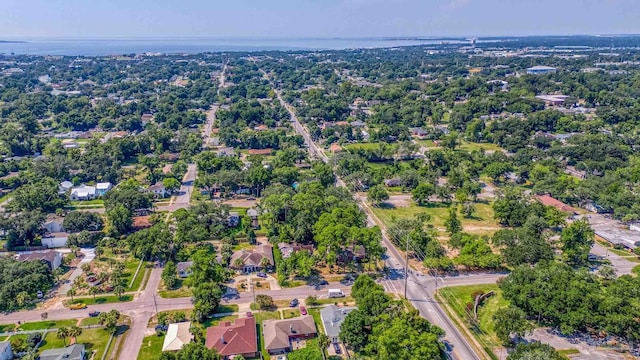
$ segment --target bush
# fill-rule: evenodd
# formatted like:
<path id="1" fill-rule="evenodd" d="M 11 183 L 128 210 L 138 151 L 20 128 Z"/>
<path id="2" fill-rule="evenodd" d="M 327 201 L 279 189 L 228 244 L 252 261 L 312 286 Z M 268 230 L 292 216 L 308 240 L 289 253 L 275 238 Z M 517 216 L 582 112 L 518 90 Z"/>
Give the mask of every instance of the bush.
<path id="1" fill-rule="evenodd" d="M 264 295 L 261 294 L 256 296 L 256 303 L 257 303 L 261 310 L 270 310 L 276 307 L 275 306 L 272 296 Z"/>
<path id="2" fill-rule="evenodd" d="M 320 303 L 317 298 L 317 297 L 311 295 L 307 297 L 305 301 L 308 306 L 312 306 L 319 305 Z"/>

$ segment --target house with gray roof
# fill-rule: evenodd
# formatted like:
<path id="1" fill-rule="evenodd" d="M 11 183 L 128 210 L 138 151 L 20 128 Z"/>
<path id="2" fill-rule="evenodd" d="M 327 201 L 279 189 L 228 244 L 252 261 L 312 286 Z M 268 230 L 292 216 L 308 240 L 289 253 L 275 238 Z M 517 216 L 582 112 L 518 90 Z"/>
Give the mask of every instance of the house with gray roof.
<path id="1" fill-rule="evenodd" d="M 356 307 L 340 307 L 333 305 L 331 305 L 324 308 L 320 311 L 321 318 L 324 325 L 325 332 L 328 337 L 333 343 L 337 343 L 340 331 L 340 327 L 347 315 L 352 311 L 356 309 Z"/>
<path id="2" fill-rule="evenodd" d="M 80 344 L 76 344 L 61 348 L 57 348 L 53 349 L 45 350 L 40 354 L 39 359 L 42 360 L 84 360 L 85 354 L 85 349 L 84 345 Z"/>
<path id="3" fill-rule="evenodd" d="M 13 356 L 11 344 L 9 341 L 4 341 L 0 342 L 0 360 L 9 360 L 13 358 Z"/>
<path id="4" fill-rule="evenodd" d="M 317 336 L 317 330 L 312 316 L 307 315 L 283 320 L 265 320 L 263 323 L 264 345 L 265 349 L 271 354 L 276 354 L 285 353 L 292 350 L 292 342 L 298 339 L 305 339 Z"/>

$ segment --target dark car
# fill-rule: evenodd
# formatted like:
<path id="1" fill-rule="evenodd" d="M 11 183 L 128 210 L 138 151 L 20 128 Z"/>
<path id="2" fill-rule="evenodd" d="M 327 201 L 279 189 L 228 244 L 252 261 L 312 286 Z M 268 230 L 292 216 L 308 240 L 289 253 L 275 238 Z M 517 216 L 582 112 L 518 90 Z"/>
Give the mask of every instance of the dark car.
<path id="1" fill-rule="evenodd" d="M 298 306 L 299 302 L 300 301 L 296 298 L 292 299 L 289 305 L 290 307 L 294 307 Z"/>
<path id="2" fill-rule="evenodd" d="M 341 354 L 341 349 L 339 345 L 340 344 L 335 343 L 333 344 L 334 348 L 336 354 Z"/>
<path id="3" fill-rule="evenodd" d="M 100 315 L 100 312 L 98 311 L 92 311 L 94 312 L 90 312 L 88 315 L 91 317 L 96 317 Z"/>
<path id="4" fill-rule="evenodd" d="M 320 280 L 318 284 L 321 285 L 327 285 L 329 284 L 328 281 L 323 279 L 324 280 Z"/>
<path id="5" fill-rule="evenodd" d="M 257 272 L 257 276 L 263 278 L 267 278 L 267 274 L 263 272 L 259 272 L 258 274 Z"/>

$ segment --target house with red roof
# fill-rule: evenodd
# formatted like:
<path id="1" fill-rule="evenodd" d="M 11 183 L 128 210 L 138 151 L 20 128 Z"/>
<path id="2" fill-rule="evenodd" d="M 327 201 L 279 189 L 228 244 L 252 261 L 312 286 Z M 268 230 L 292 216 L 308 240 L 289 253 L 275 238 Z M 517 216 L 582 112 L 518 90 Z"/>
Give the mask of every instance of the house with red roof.
<path id="1" fill-rule="evenodd" d="M 570 214 L 575 214 L 577 213 L 576 209 L 554 198 L 549 195 L 545 194 L 546 195 L 539 195 L 536 197 L 539 202 L 546 206 L 551 206 L 563 212 L 572 213 Z"/>
<path id="2" fill-rule="evenodd" d="M 228 321 L 222 322 L 215 326 L 207 328 L 205 346 L 209 349 L 214 349 L 221 355 L 224 360 L 232 359 L 234 356 L 241 355 L 245 358 L 253 358 L 259 356 L 258 345 L 256 322 L 250 311 L 245 318 L 237 318 L 234 323 Z"/>

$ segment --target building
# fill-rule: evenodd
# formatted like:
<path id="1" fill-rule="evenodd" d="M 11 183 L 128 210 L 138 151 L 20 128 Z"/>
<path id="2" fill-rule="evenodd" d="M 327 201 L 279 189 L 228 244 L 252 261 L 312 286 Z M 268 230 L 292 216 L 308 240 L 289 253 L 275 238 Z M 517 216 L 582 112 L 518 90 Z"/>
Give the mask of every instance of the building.
<path id="1" fill-rule="evenodd" d="M 534 98 L 544 101 L 546 106 L 559 106 L 564 105 L 565 101 L 570 97 L 566 95 L 539 95 Z"/>
<path id="2" fill-rule="evenodd" d="M 599 214 L 606 213 L 610 213 L 611 211 L 599 205 L 593 201 L 587 201 L 581 206 L 585 209 L 593 213 Z"/>
<path id="3" fill-rule="evenodd" d="M 251 219 L 252 223 L 252 228 L 255 229 L 259 229 L 260 225 L 259 224 L 259 215 L 258 210 L 254 208 L 251 208 L 247 210 L 247 216 Z"/>
<path id="4" fill-rule="evenodd" d="M 239 225 L 240 221 L 240 217 L 238 212 L 230 212 L 227 219 L 227 225 L 230 227 L 235 227 Z"/>
<path id="5" fill-rule="evenodd" d="M 51 250 L 47 250 L 45 251 L 37 251 L 25 253 L 19 253 L 17 256 L 17 260 L 22 262 L 31 261 L 40 261 L 48 265 L 52 271 L 56 269 L 61 265 L 62 261 L 62 254 L 59 252 Z"/>
<path id="6" fill-rule="evenodd" d="M 312 316 L 304 316 L 282 320 L 266 320 L 263 322 L 264 348 L 271 354 L 278 354 L 285 353 L 292 350 L 291 342 L 297 339 L 305 339 L 317 336 L 317 330 Z"/>
<path id="7" fill-rule="evenodd" d="M 218 157 L 231 156 L 235 156 L 236 154 L 235 149 L 231 147 L 226 147 L 218 149 L 217 154 Z"/>
<path id="8" fill-rule="evenodd" d="M 343 250 L 339 252 L 337 259 L 338 263 L 362 262 L 366 260 L 366 251 L 363 245 L 352 245 Z"/>
<path id="9" fill-rule="evenodd" d="M 230 268 L 248 273 L 265 269 L 270 268 L 274 266 L 273 250 L 270 245 L 259 245 L 251 250 L 244 249 L 234 252 L 230 260 Z"/>
<path id="10" fill-rule="evenodd" d="M 415 136 L 421 139 L 425 138 L 428 134 L 429 133 L 425 130 L 421 128 L 417 127 L 413 128 L 410 128 L 411 134 L 413 136 Z"/>
<path id="11" fill-rule="evenodd" d="M 60 216 L 58 216 L 54 214 L 49 214 L 46 219 L 44 224 L 43 225 L 47 233 L 56 233 L 63 232 L 64 230 L 63 224 L 64 220 L 64 218 Z"/>
<path id="12" fill-rule="evenodd" d="M 165 186 L 161 182 L 157 182 L 157 183 L 146 188 L 144 191 L 146 193 L 152 194 L 154 198 L 162 198 L 166 197 L 168 193 Z"/>
<path id="13" fill-rule="evenodd" d="M 193 264 L 192 260 L 187 262 L 180 262 L 176 264 L 177 272 L 178 273 L 178 277 L 183 278 L 184 278 L 188 277 L 191 273 L 190 269 Z"/>
<path id="14" fill-rule="evenodd" d="M 59 190 L 58 192 L 60 195 L 64 195 L 68 193 L 73 187 L 73 183 L 72 183 L 68 181 L 62 181 L 59 185 Z"/>
<path id="15" fill-rule="evenodd" d="M 70 199 L 73 201 L 83 201 L 95 199 L 97 195 L 96 187 L 92 186 L 88 186 L 83 184 L 78 187 L 71 188 Z"/>
<path id="16" fill-rule="evenodd" d="M 330 145 L 330 149 L 331 153 L 338 153 L 342 152 L 342 148 L 339 144 L 335 143 Z"/>
<path id="17" fill-rule="evenodd" d="M 536 196 L 537 200 L 541 203 L 546 206 L 551 206 L 563 212 L 571 213 L 572 214 L 576 214 L 577 210 L 574 208 L 554 198 L 549 195 L 538 195 L 540 196 Z"/>
<path id="18" fill-rule="evenodd" d="M 384 182 L 385 186 L 390 187 L 397 187 L 402 185 L 401 180 L 396 178 L 397 179 L 390 179 L 384 180 Z"/>
<path id="19" fill-rule="evenodd" d="M 11 345 L 10 341 L 4 341 L 0 342 L 0 360 L 9 360 L 13 358 L 12 348 Z"/>
<path id="20" fill-rule="evenodd" d="M 84 345 L 80 344 L 74 344 L 64 348 L 60 348 L 45 350 L 40 354 L 39 359 L 42 360 L 84 360 L 85 356 L 85 349 Z"/>
<path id="21" fill-rule="evenodd" d="M 248 150 L 248 154 L 251 155 L 261 155 L 265 156 L 270 155 L 273 153 L 273 149 L 269 148 L 265 148 L 267 149 L 252 149 Z"/>
<path id="22" fill-rule="evenodd" d="M 99 196 L 104 196 L 108 191 L 112 189 L 113 185 L 109 182 L 100 182 L 102 183 L 97 183 L 95 189 L 96 187 L 96 196 L 101 197 Z"/>
<path id="23" fill-rule="evenodd" d="M 150 220 L 150 216 L 146 215 L 142 216 L 136 216 L 132 217 L 132 228 L 138 230 L 148 228 L 152 226 L 154 226 L 153 225 Z"/>
<path id="24" fill-rule="evenodd" d="M 306 251 L 310 254 L 312 254 L 314 250 L 314 249 L 313 245 L 304 245 L 294 244 L 282 243 L 282 242 L 277 245 L 281 253 L 283 258 L 288 258 L 295 253 L 296 253 L 300 251 Z"/>
<path id="25" fill-rule="evenodd" d="M 558 70 L 556 68 L 547 66 L 536 66 L 529 68 L 526 70 L 527 74 L 537 75 L 550 74 L 554 73 Z"/>
<path id="26" fill-rule="evenodd" d="M 247 317 L 236 319 L 234 323 L 228 322 L 222 322 L 215 326 L 207 328 L 205 346 L 210 349 L 214 349 L 221 355 L 224 360 L 232 359 L 235 355 L 241 355 L 245 358 L 253 358 L 259 356 L 256 322 L 255 319 L 251 313 L 247 313 Z"/>
<path id="27" fill-rule="evenodd" d="M 356 309 L 356 307 L 340 307 L 333 305 L 329 305 L 320 311 L 321 318 L 324 325 L 325 333 L 333 343 L 338 343 L 338 339 L 340 331 L 340 327 L 345 318 L 346 318 L 347 314 Z"/>
<path id="28" fill-rule="evenodd" d="M 42 246 L 49 248 L 56 248 L 65 247 L 68 241 L 69 233 L 63 232 L 52 232 L 54 233 L 49 233 L 44 236 L 41 240 Z"/>
<path id="29" fill-rule="evenodd" d="M 179 323 L 175 323 L 169 324 L 162 348 L 162 351 L 177 351 L 181 349 L 185 345 L 189 343 L 193 340 L 194 336 L 190 332 L 191 322 L 181 322 Z"/>

